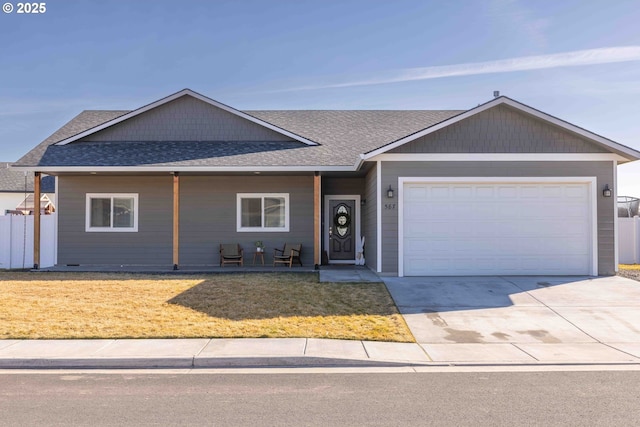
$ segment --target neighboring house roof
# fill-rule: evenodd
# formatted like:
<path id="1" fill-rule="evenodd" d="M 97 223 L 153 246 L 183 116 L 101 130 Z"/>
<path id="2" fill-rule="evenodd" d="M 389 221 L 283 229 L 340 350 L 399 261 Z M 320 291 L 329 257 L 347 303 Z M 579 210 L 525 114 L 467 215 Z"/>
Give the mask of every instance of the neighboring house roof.
<path id="1" fill-rule="evenodd" d="M 499 97 L 470 110 L 330 110 L 238 111 L 187 89 L 133 111 L 85 111 L 77 116 L 19 160 L 18 165 L 47 171 L 88 170 L 99 168 L 106 170 L 203 170 L 209 168 L 217 170 L 288 169 L 354 170 L 364 161 L 496 106 L 505 105 L 590 140 L 625 159 L 632 160 L 640 158 L 639 152 L 505 97 Z M 221 141 L 125 140 L 91 140 L 93 136 L 111 130 L 130 119 L 137 120 L 146 112 L 161 107 L 165 108 L 169 103 L 189 96 L 274 132 L 280 136 L 280 140 Z"/>
<path id="2" fill-rule="evenodd" d="M 20 210 L 24 211 L 33 210 L 34 208 L 34 194 L 29 194 L 16 208 L 16 210 Z M 49 206 L 53 206 L 53 203 L 49 197 L 45 194 L 42 194 L 40 201 L 40 208 L 43 209 L 47 208 Z"/>
<path id="3" fill-rule="evenodd" d="M 26 189 L 25 186 L 25 171 L 10 167 L 14 163 L 6 162 L 0 162 L 0 192 L 23 193 L 25 192 L 30 193 L 34 191 L 34 178 L 33 174 L 26 174 Z M 55 177 L 51 176 L 43 176 L 41 183 L 41 193 L 55 193 Z"/>

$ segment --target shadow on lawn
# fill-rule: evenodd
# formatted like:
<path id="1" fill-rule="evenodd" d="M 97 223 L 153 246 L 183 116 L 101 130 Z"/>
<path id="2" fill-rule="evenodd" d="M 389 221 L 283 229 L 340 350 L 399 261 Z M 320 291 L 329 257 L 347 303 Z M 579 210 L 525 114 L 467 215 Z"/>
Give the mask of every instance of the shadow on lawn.
<path id="1" fill-rule="evenodd" d="M 209 278 L 178 295 L 166 302 L 198 311 L 212 317 L 221 318 L 237 321 L 255 319 L 269 319 L 281 317 L 350 316 L 389 316 L 399 313 L 384 284 L 380 283 L 321 283 L 309 280 L 281 280 L 277 278 L 266 279 L 263 283 L 243 283 L 239 281 L 227 282 Z"/>

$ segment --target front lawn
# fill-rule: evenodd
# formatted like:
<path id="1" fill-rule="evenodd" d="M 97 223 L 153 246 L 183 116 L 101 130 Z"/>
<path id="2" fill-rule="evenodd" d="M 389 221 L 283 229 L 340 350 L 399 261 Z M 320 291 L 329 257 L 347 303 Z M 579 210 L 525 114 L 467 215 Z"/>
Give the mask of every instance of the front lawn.
<path id="1" fill-rule="evenodd" d="M 618 275 L 624 277 L 632 279 L 640 282 L 640 265 L 636 264 L 619 264 L 618 269 Z"/>
<path id="2" fill-rule="evenodd" d="M 0 339 L 127 338 L 266 337 L 273 338 L 298 337 L 413 342 L 413 338 L 387 291 L 383 283 L 319 283 L 316 275 L 271 273 L 259 274 L 161 275 L 87 273 L 46 273 L 0 272 Z"/>

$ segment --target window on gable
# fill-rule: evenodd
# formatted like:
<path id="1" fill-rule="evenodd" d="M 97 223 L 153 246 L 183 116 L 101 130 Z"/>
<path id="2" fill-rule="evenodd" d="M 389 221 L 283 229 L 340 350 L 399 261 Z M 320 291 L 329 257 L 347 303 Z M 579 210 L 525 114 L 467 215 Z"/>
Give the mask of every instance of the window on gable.
<path id="1" fill-rule="evenodd" d="M 260 231 L 279 232 L 289 232 L 289 194 L 285 193 L 241 193 L 237 195 L 237 231 L 242 232 Z"/>
<path id="2" fill-rule="evenodd" d="M 86 195 L 86 222 L 85 231 L 90 232 L 138 232 L 138 194 L 114 194 L 92 193 Z"/>

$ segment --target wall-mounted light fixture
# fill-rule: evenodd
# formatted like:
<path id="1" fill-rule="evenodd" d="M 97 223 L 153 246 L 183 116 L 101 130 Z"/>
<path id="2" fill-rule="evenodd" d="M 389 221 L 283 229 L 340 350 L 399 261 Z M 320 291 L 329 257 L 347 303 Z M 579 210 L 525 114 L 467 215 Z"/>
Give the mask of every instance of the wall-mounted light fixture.
<path id="1" fill-rule="evenodd" d="M 603 196 L 606 197 L 611 197 L 612 195 L 612 191 L 607 183 L 605 186 L 603 190 Z"/>
<path id="2" fill-rule="evenodd" d="M 387 191 L 387 197 L 389 198 L 393 198 L 394 196 L 394 191 L 391 186 L 390 184 L 389 187 Z"/>
<path id="3" fill-rule="evenodd" d="M 361 206 L 366 206 L 366 199 L 361 199 L 361 200 L 360 202 Z"/>

